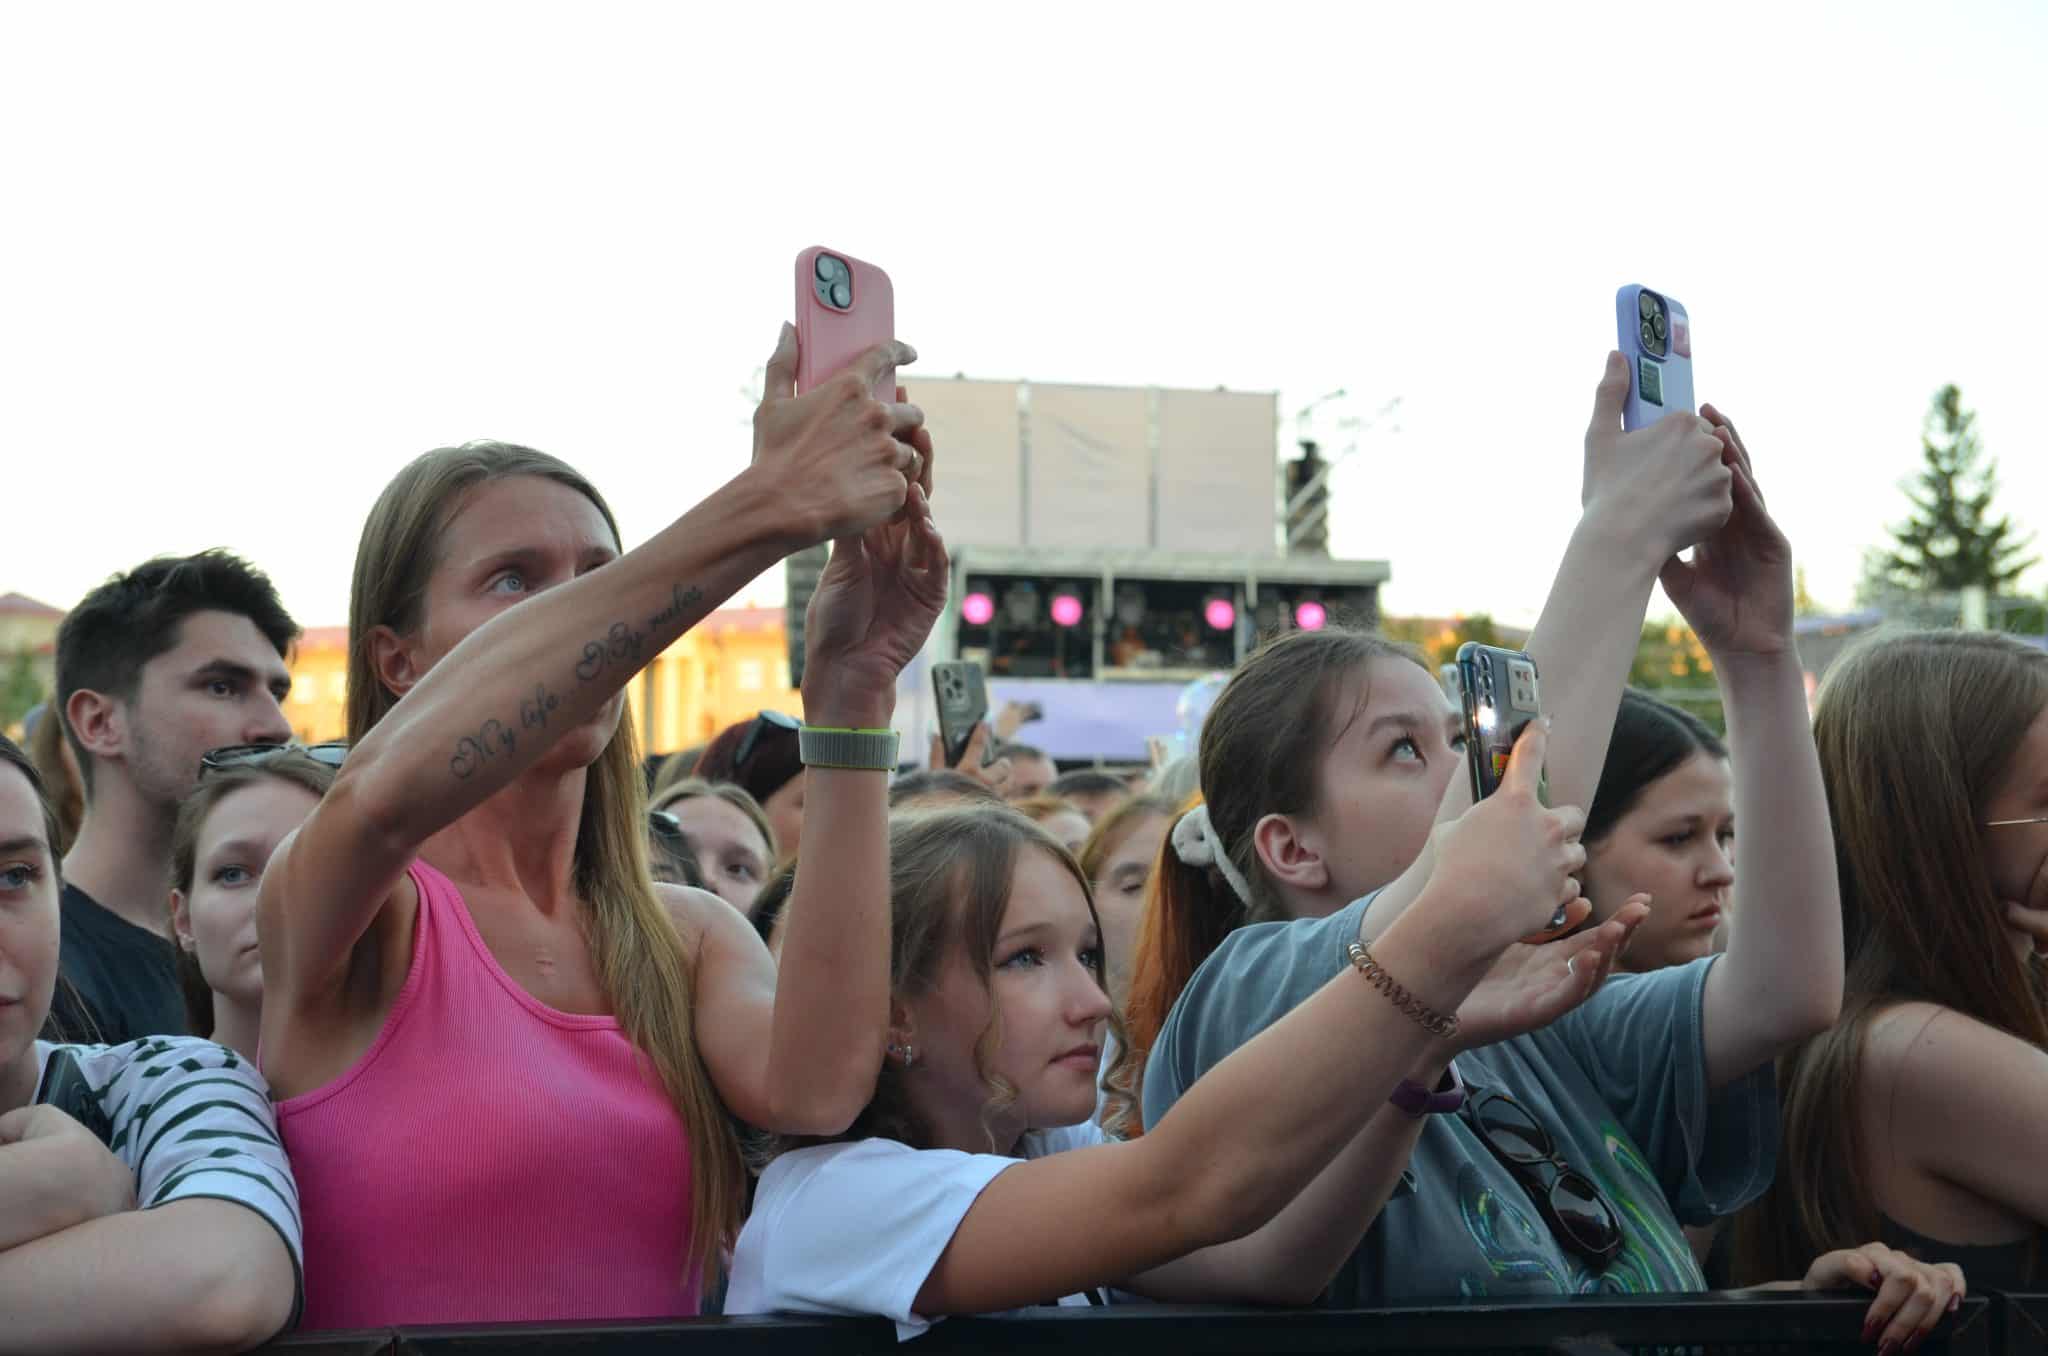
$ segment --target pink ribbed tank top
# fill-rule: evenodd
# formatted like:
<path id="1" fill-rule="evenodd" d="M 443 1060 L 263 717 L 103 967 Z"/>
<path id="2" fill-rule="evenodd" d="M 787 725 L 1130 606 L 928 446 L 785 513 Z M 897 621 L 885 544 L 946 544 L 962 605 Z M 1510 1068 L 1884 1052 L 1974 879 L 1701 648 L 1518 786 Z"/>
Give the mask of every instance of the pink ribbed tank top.
<path id="1" fill-rule="evenodd" d="M 570 1321 L 695 1315 L 700 1305 L 696 1270 L 687 1266 L 690 1164 L 685 1128 L 654 1072 L 611 1017 L 567 1014 L 538 1002 L 503 971 L 482 940 L 454 883 L 422 862 L 409 868 L 419 896 L 413 959 L 404 985 L 376 1041 L 350 1070 L 325 1087 L 278 1104 L 278 1120 L 297 1183 L 303 1212 L 306 1301 L 302 1329 L 458 1322 Z"/>

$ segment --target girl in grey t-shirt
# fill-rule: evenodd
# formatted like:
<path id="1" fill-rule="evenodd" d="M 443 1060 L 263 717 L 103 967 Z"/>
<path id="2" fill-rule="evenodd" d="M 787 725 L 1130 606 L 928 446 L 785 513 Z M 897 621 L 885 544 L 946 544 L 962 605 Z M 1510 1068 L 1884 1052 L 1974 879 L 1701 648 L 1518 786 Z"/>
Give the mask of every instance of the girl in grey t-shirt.
<path id="1" fill-rule="evenodd" d="M 1391 1105 L 1365 1131 L 1383 1166 L 1352 1206 L 1353 1251 L 1329 1291 L 1336 1303 L 1705 1288 L 1680 1227 L 1735 1210 L 1770 1182 L 1776 1144 L 1772 1057 L 1833 1021 L 1841 998 L 1842 945 L 1831 841 L 1792 632 L 1790 548 L 1766 511 L 1740 438 L 1713 408 L 1624 434 L 1617 425 L 1628 372 L 1611 361 L 1586 441 L 1586 507 L 1529 647 L 1558 727 L 1548 766 L 1555 800 L 1590 801 L 1650 588 L 1659 579 L 1709 652 L 1733 730 L 1736 810 L 1746 832 L 1739 905 L 1744 919 L 1726 956 L 1611 981 L 1584 1005 L 1555 1001 L 1568 961 L 1542 945 L 1508 956 L 1467 1004 L 1462 1038 L 1440 1043 L 1410 1076 L 1416 1087 L 1437 1087 L 1453 1060 L 1469 1091 L 1463 1110 L 1414 1117 Z M 1460 721 L 1424 666 L 1375 637 L 1325 631 L 1291 635 L 1246 662 L 1213 707 L 1202 734 L 1203 823 L 1176 831 L 1134 977 L 1133 1034 L 1148 1051 L 1143 1121 L 1153 1125 L 1215 1062 L 1286 1013 L 1340 964 L 1349 941 L 1371 938 L 1408 907 L 1436 864 L 1431 827 L 1468 797 Z M 1959 1281 L 1875 1245 L 1816 1262 L 1807 1284 L 1897 1282 L 1877 1302 L 1894 1341 L 1932 1324 Z M 1665 900 L 1621 904 L 1614 919 L 1639 922 Z"/>

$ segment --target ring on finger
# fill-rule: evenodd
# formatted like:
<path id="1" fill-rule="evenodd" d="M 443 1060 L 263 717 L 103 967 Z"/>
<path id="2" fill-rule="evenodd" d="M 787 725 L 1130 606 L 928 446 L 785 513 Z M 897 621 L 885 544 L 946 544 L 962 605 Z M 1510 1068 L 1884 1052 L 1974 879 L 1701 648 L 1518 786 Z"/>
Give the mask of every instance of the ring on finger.
<path id="1" fill-rule="evenodd" d="M 1568 958 L 1567 965 L 1568 974 L 1575 978 L 1576 976 L 1576 962 L 1579 956 L 1575 954 Z"/>

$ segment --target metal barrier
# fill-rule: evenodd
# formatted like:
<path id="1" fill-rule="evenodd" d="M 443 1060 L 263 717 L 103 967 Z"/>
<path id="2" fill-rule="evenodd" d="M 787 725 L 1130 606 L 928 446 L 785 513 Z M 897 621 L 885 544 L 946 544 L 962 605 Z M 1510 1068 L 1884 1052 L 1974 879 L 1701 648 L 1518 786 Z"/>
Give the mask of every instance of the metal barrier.
<path id="1" fill-rule="evenodd" d="M 2002 1356 L 2048 1356 L 2048 1294 L 2013 1294 L 1998 1296 L 1993 1308 L 1993 1326 L 1996 1351 Z"/>
<path id="2" fill-rule="evenodd" d="M 915 1355 L 1059 1351 L 1064 1356 L 1236 1356 L 1321 1356 L 1328 1353 L 1496 1353 L 1535 1356 L 1566 1350 L 1612 1350 L 1594 1345 L 1602 1340 L 1636 1356 L 1835 1356 L 1872 1356 L 1860 1333 L 1870 1297 L 1819 1296 L 1794 1291 L 1755 1294 L 1576 1298 L 1566 1302 L 1501 1301 L 1359 1310 L 1283 1310 L 1143 1305 L 1035 1310 L 1020 1316 L 949 1318 L 909 1345 Z M 291 1336 L 264 1349 L 307 1356 L 539 1356 L 545 1354 L 689 1352 L 693 1356 L 879 1356 L 904 1350 L 883 1320 L 752 1316 L 593 1326 L 428 1327 Z M 2048 1356 L 2048 1297 L 1973 1297 L 1920 1349 L 1931 1356 Z"/>

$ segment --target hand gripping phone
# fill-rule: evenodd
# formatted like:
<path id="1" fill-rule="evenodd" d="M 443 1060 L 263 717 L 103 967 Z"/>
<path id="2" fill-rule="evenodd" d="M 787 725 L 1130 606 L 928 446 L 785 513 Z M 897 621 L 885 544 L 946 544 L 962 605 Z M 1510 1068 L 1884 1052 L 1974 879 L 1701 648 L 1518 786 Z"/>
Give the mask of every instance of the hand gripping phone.
<path id="1" fill-rule="evenodd" d="M 839 251 L 815 246 L 802 251 L 796 259 L 795 323 L 800 349 L 795 388 L 799 394 L 812 390 L 848 366 L 859 353 L 894 338 L 893 285 L 884 270 Z M 896 376 L 893 365 L 877 378 L 871 390 L 878 401 L 896 401 Z"/>
<path id="2" fill-rule="evenodd" d="M 977 663 L 958 661 L 942 661 L 933 664 L 932 672 L 945 765 L 950 768 L 958 766 L 977 725 L 987 719 L 988 699 L 983 672 Z M 990 740 L 985 750 L 985 760 L 993 755 L 994 741 Z"/>
<path id="3" fill-rule="evenodd" d="M 1624 411 L 1624 428 L 1631 431 L 1654 424 L 1672 410 L 1694 411 L 1689 317 L 1680 302 L 1633 283 L 1620 288 L 1616 295 L 1617 346 L 1631 364 L 1630 387 Z"/>
<path id="4" fill-rule="evenodd" d="M 1534 660 L 1526 653 L 1467 641 L 1457 651 L 1455 664 L 1465 729 L 1467 761 L 1475 804 L 1499 789 L 1514 746 L 1524 729 L 1541 715 L 1537 670 Z M 1567 907 L 1561 905 L 1550 924 L 1553 929 L 1564 925 Z M 1539 794 L 1547 805 L 1547 786 L 1539 783 Z"/>

